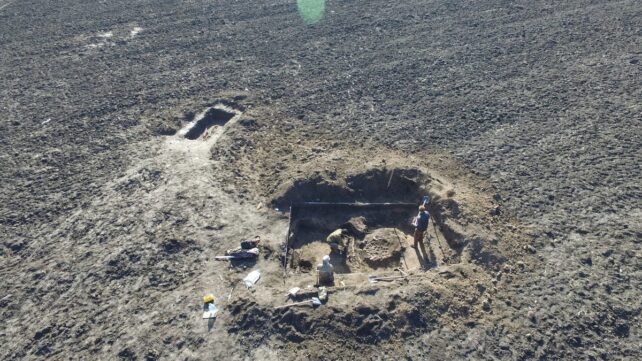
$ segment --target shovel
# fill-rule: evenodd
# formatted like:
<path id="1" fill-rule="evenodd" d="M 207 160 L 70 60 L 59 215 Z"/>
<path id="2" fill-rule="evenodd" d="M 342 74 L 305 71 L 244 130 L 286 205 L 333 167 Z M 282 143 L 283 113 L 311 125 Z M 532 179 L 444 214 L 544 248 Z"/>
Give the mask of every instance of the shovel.
<path id="1" fill-rule="evenodd" d="M 391 281 L 399 279 L 404 279 L 407 277 L 405 276 L 391 276 L 385 277 L 373 276 L 369 276 L 368 279 L 369 283 L 376 283 L 379 281 Z"/>

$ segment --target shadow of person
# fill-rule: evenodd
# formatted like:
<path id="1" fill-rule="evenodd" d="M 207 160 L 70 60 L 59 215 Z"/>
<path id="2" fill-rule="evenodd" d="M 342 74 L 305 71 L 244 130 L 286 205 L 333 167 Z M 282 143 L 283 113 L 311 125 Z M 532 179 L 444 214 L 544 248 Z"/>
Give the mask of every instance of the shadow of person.
<path id="1" fill-rule="evenodd" d="M 430 261 L 430 267 L 433 268 L 437 268 L 438 264 L 437 262 L 437 258 L 435 254 L 432 246 L 430 242 L 428 244 L 428 253 L 429 251 L 428 257 Z"/>
<path id="2" fill-rule="evenodd" d="M 429 253 L 426 249 L 425 244 L 423 241 L 419 243 L 418 247 L 422 253 L 424 262 L 422 264 L 423 269 L 427 269 L 432 267 L 432 261 L 434 258 L 434 254 L 432 258 L 431 257 L 431 253 Z M 430 249 L 430 244 L 429 247 Z"/>
<path id="3" fill-rule="evenodd" d="M 418 246 L 413 248 L 415 251 L 418 260 L 422 269 L 426 270 L 430 267 L 430 263 L 427 258 L 427 253 L 424 246 L 423 242 L 419 242 Z"/>

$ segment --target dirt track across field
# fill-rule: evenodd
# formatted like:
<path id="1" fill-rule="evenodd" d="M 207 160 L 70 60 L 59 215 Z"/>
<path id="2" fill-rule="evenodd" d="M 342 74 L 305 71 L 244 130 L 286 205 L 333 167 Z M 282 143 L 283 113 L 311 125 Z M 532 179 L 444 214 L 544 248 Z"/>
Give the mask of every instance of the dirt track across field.
<path id="1" fill-rule="evenodd" d="M 0 345 L 1 359 L 185 359 L 276 360 L 369 359 L 642 360 L 641 308 L 642 266 L 642 9 L 638 1 L 329 1 L 82 1 L 40 2 L 23 0 L 0 2 Z M 417 202 L 424 193 L 434 197 L 430 210 L 435 219 L 424 251 L 394 246 L 394 266 L 368 263 L 338 275 L 324 305 L 274 309 L 288 302 L 287 289 L 301 286 L 300 301 L 316 294 L 312 261 L 284 272 L 283 264 L 294 257 L 284 249 L 292 202 Z M 407 217 L 387 225 L 374 213 L 364 215 L 362 234 L 355 236 L 355 262 L 362 262 L 373 238 L 386 244 L 394 231 L 410 243 Z M 355 215 L 307 215 L 299 241 L 324 250 L 323 235 Z M 257 262 L 226 263 L 213 258 L 256 234 L 262 236 L 262 252 Z M 214 293 L 221 313 L 214 323 L 202 319 L 201 297 Z M 246 290 L 240 281 L 253 268 L 263 272 L 254 290 Z M 367 277 L 376 272 L 405 277 L 371 284 Z"/>

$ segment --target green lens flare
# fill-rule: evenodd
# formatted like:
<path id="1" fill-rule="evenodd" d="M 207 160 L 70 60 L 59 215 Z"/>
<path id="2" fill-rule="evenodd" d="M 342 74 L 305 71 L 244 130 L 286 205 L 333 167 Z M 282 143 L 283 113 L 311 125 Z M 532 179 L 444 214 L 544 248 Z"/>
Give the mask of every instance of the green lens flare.
<path id="1" fill-rule="evenodd" d="M 323 18 L 325 11 L 325 0 L 297 0 L 297 5 L 299 13 L 302 18 L 306 24 L 315 24 Z"/>

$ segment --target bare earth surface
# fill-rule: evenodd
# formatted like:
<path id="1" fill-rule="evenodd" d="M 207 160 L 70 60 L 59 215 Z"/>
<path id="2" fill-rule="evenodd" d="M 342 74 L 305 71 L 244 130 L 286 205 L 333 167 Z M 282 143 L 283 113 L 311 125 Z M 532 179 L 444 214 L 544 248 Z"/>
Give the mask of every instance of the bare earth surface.
<path id="1" fill-rule="evenodd" d="M 5 359 L 359 360 L 364 359 L 640 360 L 642 355 L 642 9 L 638 1 L 327 1 L 321 21 L 306 25 L 294 1 L 60 1 L 0 0 L 0 358 Z M 434 196 L 430 211 L 435 218 L 426 251 L 398 248 L 389 238 L 411 240 L 407 216 L 381 221 L 376 214 L 364 214 L 366 230 L 353 244 L 382 253 L 361 272 L 339 274 L 325 305 L 274 309 L 287 303 L 288 288 L 303 287 L 302 300 L 313 294 L 314 274 L 300 267 L 282 271 L 295 252 L 284 249 L 289 217 L 287 204 L 300 201 L 418 202 L 422 194 Z M 213 259 L 257 234 L 264 240 L 259 261 L 232 265 Z M 213 292 L 221 313 L 213 323 L 202 319 L 201 297 Z M 308 223 L 330 229 L 354 216 L 332 211 Z M 302 248 L 325 249 L 312 230 L 306 247 L 299 227 L 293 236 Z M 406 277 L 371 284 L 366 277 L 373 272 L 399 275 L 402 263 Z M 239 282 L 253 268 L 263 272 L 255 288 L 249 291 Z M 387 249 L 394 249 L 394 266 L 380 265 Z M 188 131 L 206 123 L 206 133 Z M 374 238 L 386 247 L 366 243 Z"/>

